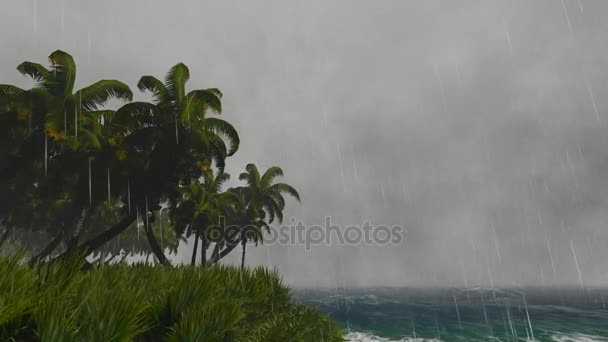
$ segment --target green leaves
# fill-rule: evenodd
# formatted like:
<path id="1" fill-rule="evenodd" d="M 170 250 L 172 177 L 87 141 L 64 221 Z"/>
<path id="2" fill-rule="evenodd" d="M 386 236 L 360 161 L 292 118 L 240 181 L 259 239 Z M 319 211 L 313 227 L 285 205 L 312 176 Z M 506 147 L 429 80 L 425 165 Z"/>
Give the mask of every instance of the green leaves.
<path id="1" fill-rule="evenodd" d="M 5 96 L 11 98 L 16 96 L 22 93 L 24 90 L 18 87 L 11 85 L 4 84 L 0 84 L 0 96 Z"/>
<path id="2" fill-rule="evenodd" d="M 185 85 L 189 78 L 189 70 L 186 65 L 182 63 L 178 63 L 170 69 L 166 76 L 165 86 L 170 96 L 178 108 L 182 107 L 184 103 L 185 97 Z"/>
<path id="3" fill-rule="evenodd" d="M 194 111 L 193 115 L 198 115 L 201 119 L 209 110 L 219 115 L 222 111 L 221 98 L 221 93 L 216 89 L 205 89 L 203 90 L 194 90 L 188 93 L 187 98 L 187 104 L 186 108 Z M 189 114 L 189 110 L 184 114 Z"/>
<path id="4" fill-rule="evenodd" d="M 235 154 L 238 149 L 240 144 L 240 140 L 239 136 L 237 132 L 232 125 L 225 121 L 220 119 L 214 118 L 206 118 L 204 124 L 206 129 L 211 132 L 219 136 L 223 137 L 222 141 L 223 140 L 227 141 L 229 146 L 227 152 L 227 156 L 231 156 Z"/>
<path id="5" fill-rule="evenodd" d="M 96 248 L 109 242 L 107 251 L 146 252 L 147 245 L 139 240 L 140 231 L 129 228 L 128 218 L 149 204 L 149 217 L 160 233 L 162 247 L 175 250 L 184 236 L 210 224 L 216 224 L 220 215 L 237 224 L 249 224 L 258 228 L 253 239 L 261 242 L 262 232 L 275 219 L 282 220 L 285 206 L 284 195 L 290 195 L 299 200 L 299 194 L 290 185 L 273 183 L 284 174 L 279 167 L 271 167 L 263 176 L 254 164 L 249 164 L 239 178 L 247 183 L 237 190 L 222 191 L 230 175 L 223 173 L 227 158 L 235 154 L 240 146 L 240 138 L 236 129 L 227 121 L 211 116 L 221 114 L 223 93 L 217 88 L 186 90 L 186 84 L 190 77 L 189 69 L 182 62 L 173 66 L 163 80 L 144 75 L 136 85 L 140 90 L 152 92 L 152 102 L 131 102 L 133 94 L 127 85 L 117 80 L 101 80 L 74 92 L 77 67 L 72 56 L 58 49 L 49 56 L 50 68 L 29 61 L 20 64 L 17 70 L 37 82 L 32 89 L 25 90 L 9 85 L 0 85 L 0 163 L 11 166 L 0 173 L 8 181 L 0 183 L 0 191 L 12 200 L 0 201 L 0 217 L 11 217 L 11 228 L 30 250 L 45 250 L 28 235 L 36 229 L 38 241 L 52 240 L 61 235 L 76 248 Z M 128 102 L 115 111 L 104 108 L 112 98 Z M 75 229 L 84 208 L 92 214 L 81 229 Z M 154 219 L 161 215 L 160 204 L 163 200 L 170 204 L 165 211 L 165 221 Z M 231 251 L 217 250 L 225 255 Z M 49 312 L 63 309 L 58 306 Z M 223 249 L 227 244 L 220 242 Z"/>
<path id="6" fill-rule="evenodd" d="M 271 167 L 266 171 L 261 180 L 260 187 L 264 188 L 268 188 L 273 182 L 275 178 L 284 176 L 283 175 L 283 170 L 279 167 L 273 166 L 275 167 Z"/>
<path id="7" fill-rule="evenodd" d="M 131 266 L 121 263 L 110 265 L 96 264 L 86 271 L 81 271 L 82 264 L 77 256 L 51 264 L 41 264 L 30 269 L 18 256 L 0 259 L 0 340 L 75 341 L 130 341 L 137 340 L 170 341 L 267 341 L 289 340 L 293 337 L 303 341 L 339 341 L 339 329 L 324 316 L 312 309 L 292 304 L 289 288 L 284 285 L 277 273 L 261 268 L 241 271 L 233 267 L 196 268 L 192 267 L 164 268 L 139 264 Z"/>
<path id="8" fill-rule="evenodd" d="M 165 103 L 170 101 L 169 93 L 163 82 L 152 76 L 142 76 L 137 85 L 137 86 L 140 91 L 149 91 L 153 94 L 155 104 Z"/>
<path id="9" fill-rule="evenodd" d="M 282 183 L 278 183 L 271 186 L 270 187 L 270 191 L 276 194 L 275 196 L 285 194 L 287 194 L 293 197 L 299 202 L 301 201 L 299 193 L 291 186 L 287 184 Z"/>
<path id="10" fill-rule="evenodd" d="M 78 103 L 81 110 L 88 111 L 98 110 L 102 106 L 106 104 L 109 100 L 113 98 L 125 101 L 131 101 L 133 97 L 133 94 L 127 85 L 119 81 L 113 80 L 102 80 L 93 84 L 78 91 L 74 96 L 74 102 Z"/>
<path id="11" fill-rule="evenodd" d="M 27 62 L 27 61 L 18 65 L 17 69 L 22 75 L 31 77 L 35 81 L 36 81 L 38 86 L 42 87 L 53 81 L 52 73 L 43 66 L 37 63 Z"/>
<path id="12" fill-rule="evenodd" d="M 53 85 L 52 87 L 54 95 L 58 96 L 62 95 L 64 96 L 72 94 L 76 77 L 76 65 L 72 56 L 64 51 L 56 50 L 48 57 L 53 69 Z"/>

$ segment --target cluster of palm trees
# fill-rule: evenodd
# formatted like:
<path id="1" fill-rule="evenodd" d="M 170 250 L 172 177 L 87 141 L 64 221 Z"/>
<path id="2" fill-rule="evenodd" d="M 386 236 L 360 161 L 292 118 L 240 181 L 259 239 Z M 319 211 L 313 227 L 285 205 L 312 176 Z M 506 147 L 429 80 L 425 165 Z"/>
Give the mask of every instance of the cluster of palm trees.
<path id="1" fill-rule="evenodd" d="M 240 143 L 237 131 L 229 122 L 210 115 L 222 113 L 221 92 L 214 88 L 185 91 L 190 70 L 182 63 L 172 66 L 163 81 L 151 76 L 143 76 L 136 85 L 140 90 L 152 94 L 152 102 L 133 101 L 133 94 L 126 84 L 115 80 L 103 80 L 75 91 L 76 65 L 70 54 L 57 50 L 49 56 L 50 68 L 31 62 L 20 63 L 17 70 L 37 82 L 33 88 L 25 90 L 12 85 L 0 85 L 0 194 L 0 248 L 6 240 L 21 240 L 36 261 L 51 257 L 60 257 L 76 252 L 87 255 L 101 251 L 111 240 L 126 253 L 138 252 L 129 246 L 128 232 L 143 226 L 148 245 L 160 263 L 171 264 L 164 253 L 166 249 L 175 250 L 181 241 L 193 235 L 194 245 L 191 263 L 195 264 L 200 243 L 200 265 L 216 263 L 240 245 L 243 267 L 247 242 L 260 243 L 264 232 L 274 220 L 282 221 L 286 194 L 300 200 L 297 190 L 287 184 L 274 182 L 284 173 L 276 166 L 261 173 L 253 163 L 239 177 L 246 185 L 223 190 L 229 175 L 224 172 L 226 159 L 237 151 Z M 104 107 L 111 99 L 127 102 L 115 111 Z M 228 231 L 217 223 L 223 220 L 229 225 L 244 228 Z M 164 233 L 174 239 L 159 243 L 156 235 Z"/>

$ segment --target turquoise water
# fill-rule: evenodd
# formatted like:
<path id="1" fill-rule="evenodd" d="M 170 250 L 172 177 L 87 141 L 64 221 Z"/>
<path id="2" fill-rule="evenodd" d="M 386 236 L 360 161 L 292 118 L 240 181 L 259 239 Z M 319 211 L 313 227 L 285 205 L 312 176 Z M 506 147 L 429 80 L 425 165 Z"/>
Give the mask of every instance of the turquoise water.
<path id="1" fill-rule="evenodd" d="M 608 300 L 608 289 L 557 288 L 497 289 L 414 289 L 377 288 L 373 289 L 305 290 L 297 291 L 296 298 L 305 303 L 314 305 L 326 312 L 349 332 L 346 337 L 352 341 L 535 341 L 577 342 L 608 341 L 608 314 L 604 300 Z"/>

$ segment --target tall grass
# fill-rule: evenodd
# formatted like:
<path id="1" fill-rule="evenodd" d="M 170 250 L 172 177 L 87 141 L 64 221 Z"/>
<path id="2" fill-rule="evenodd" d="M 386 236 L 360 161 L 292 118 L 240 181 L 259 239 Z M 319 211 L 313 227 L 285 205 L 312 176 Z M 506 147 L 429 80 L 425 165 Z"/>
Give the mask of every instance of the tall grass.
<path id="1" fill-rule="evenodd" d="M 224 266 L 216 266 L 205 269 L 187 266 L 171 268 L 139 264 L 135 265 L 119 264 L 109 265 L 97 264 L 84 272 L 78 257 L 59 262 L 29 266 L 18 256 L 0 258 L 0 340 L 33 341 L 317 341 L 341 341 L 341 331 L 324 315 L 311 308 L 292 303 L 290 289 L 282 283 L 278 275 L 263 268 L 245 270 Z"/>

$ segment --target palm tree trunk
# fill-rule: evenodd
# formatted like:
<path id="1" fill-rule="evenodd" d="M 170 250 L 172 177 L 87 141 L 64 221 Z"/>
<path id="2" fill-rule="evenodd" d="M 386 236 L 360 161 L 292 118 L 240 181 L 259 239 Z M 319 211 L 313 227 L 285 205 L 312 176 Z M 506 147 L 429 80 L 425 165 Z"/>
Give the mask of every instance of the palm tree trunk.
<path id="1" fill-rule="evenodd" d="M 242 245 L 242 251 L 241 266 L 241 270 L 243 270 L 245 266 L 245 262 L 246 248 L 246 240 L 243 240 Z"/>
<path id="2" fill-rule="evenodd" d="M 0 238 L 0 251 L 1 251 L 3 246 L 8 239 L 10 230 L 9 226 L 8 228 L 7 226 L 5 231 Z"/>
<path id="3" fill-rule="evenodd" d="M 200 257 L 201 267 L 205 267 L 207 261 L 206 258 L 207 244 L 207 240 L 204 233 L 202 234 L 201 243 L 201 253 Z"/>
<path id="4" fill-rule="evenodd" d="M 29 265 L 33 265 L 48 256 L 60 243 L 62 239 L 62 232 L 61 232 L 40 252 L 29 261 Z"/>
<path id="5" fill-rule="evenodd" d="M 152 251 L 158 260 L 162 265 L 170 265 L 169 261 L 164 254 L 164 253 L 157 241 L 152 230 L 151 226 L 147 221 L 145 229 L 147 238 Z"/>
<path id="6" fill-rule="evenodd" d="M 209 259 L 209 264 L 216 264 L 222 259 L 230 253 L 239 245 L 238 241 L 232 242 L 236 236 L 237 238 L 240 233 L 236 233 L 236 234 L 226 239 L 226 243 L 221 247 L 217 242 L 210 260 Z M 220 248 L 223 247 L 223 249 Z"/>
<path id="7" fill-rule="evenodd" d="M 232 244 L 228 245 L 223 249 L 217 253 L 214 252 L 214 254 L 211 259 L 209 263 L 214 264 L 218 262 L 235 249 L 239 244 L 235 243 L 236 244 Z"/>
<path id="8" fill-rule="evenodd" d="M 198 229 L 195 233 L 194 245 L 191 260 L 191 266 L 195 266 L 196 257 L 198 245 L 199 236 L 199 232 Z"/>
<path id="9" fill-rule="evenodd" d="M 219 257 L 219 247 L 220 247 L 219 243 L 216 243 L 212 252 L 211 258 L 210 262 L 211 262 Z"/>
<path id="10" fill-rule="evenodd" d="M 79 239 L 81 234 L 88 222 L 89 215 L 88 214 L 87 209 L 83 209 L 81 216 L 81 218 L 77 221 L 76 225 L 75 230 L 70 239 L 67 243 L 66 250 L 72 250 L 76 248 Z"/>
<path id="11" fill-rule="evenodd" d="M 78 247 L 74 248 L 63 253 L 60 257 L 64 257 L 71 252 L 77 249 L 79 250 L 86 256 L 96 250 L 103 245 L 117 236 L 125 230 L 135 221 L 136 217 L 135 213 L 126 216 L 120 221 L 106 231 L 102 233 L 97 236 L 86 241 Z"/>

